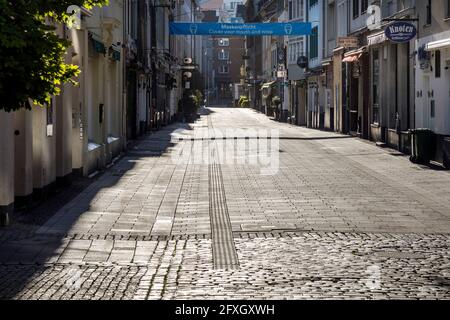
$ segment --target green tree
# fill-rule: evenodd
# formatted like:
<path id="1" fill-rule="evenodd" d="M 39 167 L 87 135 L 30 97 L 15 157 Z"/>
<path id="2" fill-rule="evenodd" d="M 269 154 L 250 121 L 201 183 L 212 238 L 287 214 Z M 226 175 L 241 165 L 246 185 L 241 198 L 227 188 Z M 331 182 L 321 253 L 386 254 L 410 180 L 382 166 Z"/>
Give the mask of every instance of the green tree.
<path id="1" fill-rule="evenodd" d="M 69 6 L 76 5 L 90 8 L 94 6 L 107 4 L 110 0 L 0 0 L 0 110 L 11 111 L 23 108 L 30 108 L 29 99 L 39 106 L 49 103 L 52 95 L 59 95 L 61 84 L 69 82 L 75 83 L 74 79 L 80 72 L 78 67 L 64 62 L 64 56 L 68 47 L 70 46 L 70 42 L 57 36 L 55 32 L 55 28 L 49 21 L 56 23 L 67 22 L 69 17 L 67 10 Z"/>

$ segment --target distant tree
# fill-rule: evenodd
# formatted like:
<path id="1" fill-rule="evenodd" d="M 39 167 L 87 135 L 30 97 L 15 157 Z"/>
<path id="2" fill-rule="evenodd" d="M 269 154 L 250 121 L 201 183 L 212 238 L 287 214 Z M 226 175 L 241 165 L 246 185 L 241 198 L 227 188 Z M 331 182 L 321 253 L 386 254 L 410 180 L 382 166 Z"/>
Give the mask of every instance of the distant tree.
<path id="1" fill-rule="evenodd" d="M 74 79 L 79 73 L 79 67 L 64 63 L 64 56 L 68 47 L 70 46 L 70 42 L 57 36 L 54 27 L 47 22 L 51 20 L 58 22 L 67 22 L 70 16 L 67 12 L 68 6 L 75 5 L 90 8 L 94 6 L 107 4 L 110 0 L 0 0 L 0 110 L 13 111 L 22 108 L 31 108 L 29 99 L 39 106 L 49 103 L 52 95 L 59 95 L 60 87 L 63 83 L 71 82 L 75 83 Z"/>

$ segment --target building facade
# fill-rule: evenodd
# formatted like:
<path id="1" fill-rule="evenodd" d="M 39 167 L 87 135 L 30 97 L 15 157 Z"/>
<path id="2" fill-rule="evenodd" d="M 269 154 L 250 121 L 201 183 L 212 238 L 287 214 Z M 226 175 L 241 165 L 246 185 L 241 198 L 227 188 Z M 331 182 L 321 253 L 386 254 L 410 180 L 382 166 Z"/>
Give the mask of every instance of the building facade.
<path id="1" fill-rule="evenodd" d="M 95 7 L 90 11 L 81 7 L 81 25 L 77 29 L 61 24 L 55 25 L 58 36 L 72 42 L 65 56 L 65 62 L 77 65 L 81 72 L 77 80 L 79 85 L 65 84 L 61 86 L 61 95 L 52 98 L 50 105 L 42 107 L 32 106 L 31 110 L 23 110 L 7 113 L 0 110 L 0 224 L 7 224 L 15 209 L 24 207 L 50 194 L 57 188 L 70 182 L 74 176 L 89 176 L 106 167 L 127 147 L 127 143 L 150 130 L 155 130 L 175 120 L 178 112 L 178 102 L 183 95 L 182 66 L 185 58 L 190 58 L 196 67 L 197 79 L 202 72 L 202 41 L 200 37 L 173 37 L 169 35 L 169 21 L 199 21 L 199 6 L 195 0 L 187 1 L 111 0 L 107 6 Z M 201 89 L 202 80 L 197 80 L 196 87 Z"/>
<path id="2" fill-rule="evenodd" d="M 123 24 L 124 1 L 114 0 L 107 7 L 95 8 L 91 11 L 82 8 L 80 29 L 73 29 L 61 24 L 55 25 L 57 35 L 71 41 L 72 45 L 66 53 L 65 62 L 77 65 L 81 72 L 77 80 L 79 85 L 66 84 L 62 85 L 60 95 L 52 98 L 50 105 L 42 107 L 32 106 L 31 110 L 22 109 L 11 113 L 0 112 L 1 149 L 0 164 L 2 171 L 0 182 L 0 202 L 1 224 L 7 224 L 15 209 L 28 206 L 35 200 L 44 198 L 58 187 L 69 183 L 74 175 L 89 175 L 112 161 L 124 148 L 126 139 L 123 91 L 123 45 L 124 41 Z"/>
<path id="3" fill-rule="evenodd" d="M 442 0 L 435 0 L 433 1 L 417 1 L 417 14 L 419 18 L 419 37 L 415 44 L 416 55 L 415 56 L 415 91 L 413 91 L 415 98 L 415 112 L 412 120 L 417 128 L 427 128 L 432 130 L 437 134 L 436 139 L 436 149 L 435 160 L 445 162 L 448 167 L 450 164 L 450 146 L 448 137 L 450 136 L 450 2 Z"/>

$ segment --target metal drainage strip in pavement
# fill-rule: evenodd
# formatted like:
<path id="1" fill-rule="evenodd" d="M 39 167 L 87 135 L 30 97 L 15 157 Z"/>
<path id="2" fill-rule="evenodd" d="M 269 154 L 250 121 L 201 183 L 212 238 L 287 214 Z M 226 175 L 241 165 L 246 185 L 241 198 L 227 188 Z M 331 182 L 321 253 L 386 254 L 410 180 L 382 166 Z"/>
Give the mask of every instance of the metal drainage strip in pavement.
<path id="1" fill-rule="evenodd" d="M 224 190 L 220 165 L 213 163 L 209 164 L 209 209 L 211 225 L 213 263 L 215 269 L 235 269 L 239 267 L 239 263 L 233 237 L 231 224 L 227 207 Z"/>

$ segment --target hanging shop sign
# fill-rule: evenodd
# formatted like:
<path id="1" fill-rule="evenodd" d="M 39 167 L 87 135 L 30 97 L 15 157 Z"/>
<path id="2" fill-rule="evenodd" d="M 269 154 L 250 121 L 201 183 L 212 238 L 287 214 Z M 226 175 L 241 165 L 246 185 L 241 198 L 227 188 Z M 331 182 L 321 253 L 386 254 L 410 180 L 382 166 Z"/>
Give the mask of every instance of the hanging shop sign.
<path id="1" fill-rule="evenodd" d="M 409 22 L 397 21 L 391 24 L 386 28 L 385 33 L 386 37 L 391 41 L 397 43 L 401 43 L 408 42 L 415 38 L 417 34 L 417 30 L 415 26 Z"/>
<path id="2" fill-rule="evenodd" d="M 277 78 L 287 78 L 287 70 L 279 70 L 281 71 L 277 71 Z"/>
<path id="3" fill-rule="evenodd" d="M 231 23 L 190 23 L 170 22 L 169 29 L 171 35 L 207 35 L 230 36 L 289 36 L 310 35 L 312 30 L 311 23 Z"/>
<path id="4" fill-rule="evenodd" d="M 355 48 L 359 47 L 359 42 L 357 37 L 338 37 L 337 44 L 338 47 L 349 48 Z"/>

